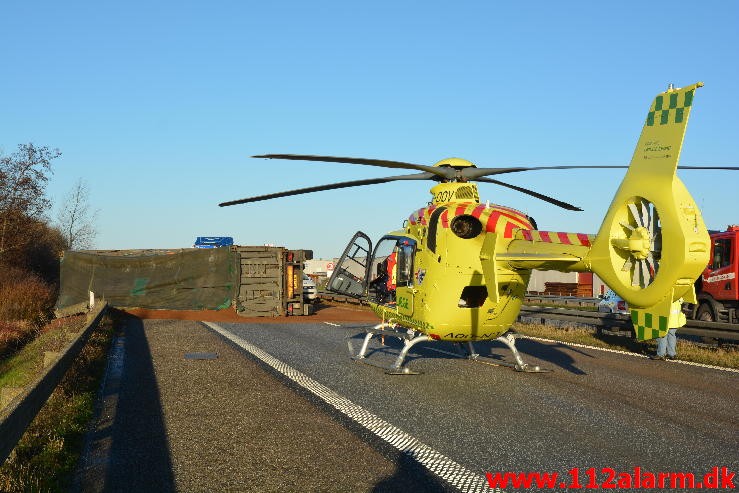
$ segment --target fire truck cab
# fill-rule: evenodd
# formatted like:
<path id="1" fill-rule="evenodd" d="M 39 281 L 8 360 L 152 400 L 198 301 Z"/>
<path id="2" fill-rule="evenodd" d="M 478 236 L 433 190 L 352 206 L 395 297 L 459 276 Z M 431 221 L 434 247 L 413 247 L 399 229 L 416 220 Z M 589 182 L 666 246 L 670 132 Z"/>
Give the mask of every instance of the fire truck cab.
<path id="1" fill-rule="evenodd" d="M 710 231 L 712 244 L 709 264 L 695 283 L 698 305 L 688 305 L 689 316 L 698 320 L 720 322 L 739 323 L 739 255 L 738 251 L 739 243 L 739 225 L 732 225 L 722 232 Z"/>

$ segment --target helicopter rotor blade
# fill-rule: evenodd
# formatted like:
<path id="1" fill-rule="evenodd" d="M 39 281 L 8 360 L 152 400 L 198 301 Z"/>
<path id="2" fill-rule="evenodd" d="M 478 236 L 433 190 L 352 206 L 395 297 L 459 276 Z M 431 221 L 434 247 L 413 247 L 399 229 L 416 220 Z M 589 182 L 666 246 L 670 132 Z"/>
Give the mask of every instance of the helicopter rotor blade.
<path id="1" fill-rule="evenodd" d="M 526 171 L 586 169 L 628 169 L 630 166 L 604 165 L 525 166 L 492 168 L 463 167 L 431 166 L 397 161 L 349 157 L 289 154 L 265 154 L 252 156 L 254 158 L 277 159 L 355 164 L 398 169 L 405 169 L 421 171 L 419 174 L 345 182 L 288 191 L 221 203 L 220 206 L 227 206 L 313 192 L 342 188 L 383 183 L 401 180 L 429 180 L 438 181 L 445 180 L 457 182 L 476 181 L 491 183 L 524 193 L 567 210 L 582 211 L 582 209 L 573 205 L 528 189 L 484 177 L 488 176 Z M 651 226 L 650 215 L 642 211 L 641 215 L 635 209 L 631 211 L 638 226 L 647 227 Z M 739 170 L 739 167 L 725 166 L 678 166 L 678 169 L 731 170 Z"/>
<path id="2" fill-rule="evenodd" d="M 579 169 L 627 169 L 629 166 L 617 166 L 575 165 L 571 166 L 568 165 L 564 166 L 539 166 L 529 167 L 525 166 L 519 167 L 491 168 L 464 168 L 459 173 L 465 178 L 474 180 L 484 176 L 511 173 L 525 171 L 552 170 Z"/>
<path id="3" fill-rule="evenodd" d="M 646 227 L 646 225 L 643 221 L 643 219 L 639 211 L 634 203 L 629 203 L 628 208 L 631 213 L 632 217 L 636 223 L 637 227 Z"/>
<path id="4" fill-rule="evenodd" d="M 652 224 L 652 219 L 651 219 L 649 203 L 644 200 L 640 201 L 641 211 L 642 222 L 644 227 L 649 230 Z"/>
<path id="5" fill-rule="evenodd" d="M 679 169 L 695 169 L 702 170 L 700 169 L 707 170 L 739 170 L 739 167 L 735 166 L 684 166 L 680 165 L 676 167 Z"/>
<path id="6" fill-rule="evenodd" d="M 463 168 L 459 173 L 465 178 L 469 180 L 474 180 L 484 176 L 510 173 L 526 171 L 553 170 L 586 169 L 628 169 L 630 166 L 610 165 L 566 165 L 562 166 L 507 167 L 503 168 Z M 678 169 L 715 170 L 739 170 L 739 167 L 729 166 L 677 166 Z"/>
<path id="7" fill-rule="evenodd" d="M 408 169 L 426 172 L 447 179 L 452 179 L 455 175 L 455 171 L 450 168 L 442 168 L 411 163 L 388 160 L 386 160 L 346 157 L 306 155 L 284 154 L 266 154 L 264 155 L 256 155 L 250 157 L 257 158 L 277 159 L 328 162 L 367 165 L 380 167 L 400 169 Z"/>
<path id="8" fill-rule="evenodd" d="M 348 157 L 289 154 L 265 154 L 252 156 L 254 158 L 294 160 L 356 164 L 399 169 L 409 169 L 426 172 L 447 180 L 452 180 L 462 178 L 466 180 L 473 180 L 486 176 L 526 171 L 551 170 L 589 169 L 627 169 L 629 166 L 613 165 L 574 165 L 552 166 L 524 166 L 489 168 L 470 167 L 461 169 L 457 169 L 446 167 L 437 167 L 399 161 Z M 731 166 L 678 166 L 678 169 L 731 170 L 739 170 L 739 167 Z"/>
<path id="9" fill-rule="evenodd" d="M 558 206 L 567 210 L 578 211 L 584 210 L 573 205 L 553 198 L 528 189 L 489 178 L 480 177 L 475 181 L 495 184 L 521 192 L 547 202 Z"/>
<path id="10" fill-rule="evenodd" d="M 403 175 L 391 177 L 377 178 L 336 183 L 305 188 L 251 197 L 220 203 L 219 206 L 222 207 L 266 200 L 321 191 L 385 183 L 397 181 L 412 180 L 427 180 L 432 179 L 434 175 L 430 173 L 419 173 L 410 175 Z"/>

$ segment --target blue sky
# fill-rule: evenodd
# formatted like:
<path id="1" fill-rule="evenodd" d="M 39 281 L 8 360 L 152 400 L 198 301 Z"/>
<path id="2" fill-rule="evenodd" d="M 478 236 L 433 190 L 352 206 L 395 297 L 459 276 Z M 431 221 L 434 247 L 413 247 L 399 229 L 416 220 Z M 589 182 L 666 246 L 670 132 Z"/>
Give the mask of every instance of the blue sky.
<path id="1" fill-rule="evenodd" d="M 621 165 L 629 163 L 651 99 L 671 82 L 680 87 L 702 80 L 706 85 L 697 93 L 680 163 L 688 165 L 738 165 L 739 2 L 710 0 L 703 2 L 437 2 L 116 2 L 3 2 L 0 6 L 0 53 L 2 57 L 0 148 L 6 155 L 25 142 L 59 148 L 64 155 L 56 161 L 47 194 L 58 203 L 80 177 L 89 182 L 92 208 L 99 209 L 97 248 L 188 248 L 198 235 L 227 235 L 244 245 L 272 244 L 313 249 L 320 257 L 338 256 L 351 235 L 360 228 L 375 238 L 400 226 L 407 215 L 430 200 L 426 183 L 408 182 L 341 190 L 219 209 L 221 201 L 325 183 L 400 174 L 396 171 L 349 165 L 257 160 L 248 156 L 266 153 L 299 153 L 390 159 L 429 165 L 450 155 L 466 158 L 481 166 L 590 164 Z M 569 212 L 495 185 L 481 185 L 481 198 L 528 212 L 542 229 L 595 233 L 622 177 L 619 171 L 585 170 L 536 172 L 505 176 L 505 180 L 581 206 L 586 212 Z M 739 173 L 683 171 L 679 174 L 701 207 L 709 229 L 739 222 Z"/>

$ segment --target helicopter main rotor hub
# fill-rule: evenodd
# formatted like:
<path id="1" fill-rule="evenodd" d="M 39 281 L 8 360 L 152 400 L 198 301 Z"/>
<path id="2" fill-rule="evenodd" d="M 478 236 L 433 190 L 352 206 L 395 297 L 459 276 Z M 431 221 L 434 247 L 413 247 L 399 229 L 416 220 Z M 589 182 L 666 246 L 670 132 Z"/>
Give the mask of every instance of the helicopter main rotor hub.
<path id="1" fill-rule="evenodd" d="M 453 157 L 441 160 L 434 164 L 433 167 L 438 168 L 445 168 L 448 170 L 446 174 L 443 178 L 443 181 L 449 183 L 465 183 L 470 180 L 464 175 L 463 170 L 470 168 L 476 168 L 475 164 L 467 160 L 460 158 Z"/>

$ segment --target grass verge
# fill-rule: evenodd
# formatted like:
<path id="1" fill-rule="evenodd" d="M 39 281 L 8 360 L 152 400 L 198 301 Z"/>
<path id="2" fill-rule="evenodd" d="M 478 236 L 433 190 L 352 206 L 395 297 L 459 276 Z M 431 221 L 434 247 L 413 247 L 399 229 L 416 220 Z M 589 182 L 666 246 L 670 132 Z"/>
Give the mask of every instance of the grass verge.
<path id="1" fill-rule="evenodd" d="M 520 334 L 566 342 L 576 343 L 611 349 L 616 349 L 643 354 L 653 354 L 656 350 L 656 340 L 640 342 L 628 337 L 607 334 L 597 335 L 594 330 L 575 327 L 558 327 L 536 324 L 529 324 L 515 323 L 514 328 Z M 677 356 L 681 360 L 730 368 L 739 368 L 739 350 L 734 348 L 706 347 L 678 338 L 677 345 Z"/>
<path id="2" fill-rule="evenodd" d="M 0 362 L 0 387 L 22 387 L 29 383 L 43 368 L 44 352 L 49 351 L 56 352 L 64 348 L 72 336 L 80 331 L 85 323 L 85 316 L 76 316 L 53 321 L 38 331 L 38 336 L 20 350 Z"/>
<path id="3" fill-rule="evenodd" d="M 114 319 L 106 315 L 91 334 L 87 343 L 52 395 L 31 424 L 10 456 L 0 468 L 0 491 L 6 492 L 40 491 L 68 491 L 72 481 L 76 465 L 82 450 L 87 425 L 93 414 L 97 390 L 107 362 L 107 355 L 114 327 Z M 67 332 L 73 329 L 63 325 L 53 330 L 49 330 L 1 366 L 5 370 L 0 377 L 16 386 L 18 382 L 32 380 L 34 368 L 40 368 L 39 353 L 43 359 L 43 353 L 67 340 Z M 82 328 L 78 320 L 70 322 L 77 327 L 77 331 Z"/>

